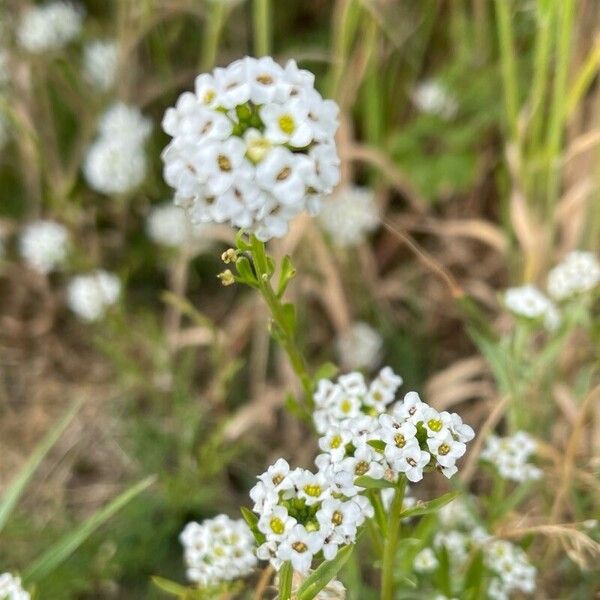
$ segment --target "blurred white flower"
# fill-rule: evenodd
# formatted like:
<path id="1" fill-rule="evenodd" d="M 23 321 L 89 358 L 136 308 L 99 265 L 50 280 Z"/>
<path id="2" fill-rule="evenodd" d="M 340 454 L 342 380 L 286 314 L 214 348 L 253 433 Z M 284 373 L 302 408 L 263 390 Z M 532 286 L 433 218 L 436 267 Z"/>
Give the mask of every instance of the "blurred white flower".
<path id="1" fill-rule="evenodd" d="M 291 220 L 305 210 L 313 214 L 318 211 L 321 195 L 330 193 L 339 180 L 339 160 L 335 147 L 334 135 L 338 125 L 338 108 L 334 101 L 323 99 L 314 87 L 314 76 L 291 61 L 281 68 L 270 56 L 258 59 L 247 57 L 196 78 L 195 93 L 183 92 L 174 107 L 166 110 L 162 127 L 173 139 L 162 153 L 165 181 L 176 190 L 175 202 L 186 209 L 193 223 L 228 223 L 233 227 L 252 231 L 263 241 L 286 234 Z"/>
<path id="2" fill-rule="evenodd" d="M 444 84 L 436 80 L 425 80 L 417 85 L 412 93 L 412 98 L 414 103 L 421 112 L 438 115 L 446 119 L 454 117 L 458 109 L 458 102 L 450 93 Z"/>
<path id="3" fill-rule="evenodd" d="M 530 284 L 524 286 L 507 289 L 504 296 L 504 302 L 506 307 L 512 312 L 517 315 L 532 319 L 539 319 L 543 318 L 545 326 L 550 330 L 554 330 L 560 325 L 561 319 L 560 314 L 557 308 L 550 299 L 545 296 L 538 288 Z"/>
<path id="4" fill-rule="evenodd" d="M 30 594 L 23 589 L 20 578 L 13 575 L 7 572 L 0 574 L 0 599 L 5 600 L 30 600 Z"/>
<path id="5" fill-rule="evenodd" d="M 84 49 L 83 62 L 84 76 L 95 88 L 101 91 L 107 91 L 114 85 L 117 73 L 118 61 L 118 47 L 116 41 L 101 41 L 97 40 L 87 44 Z"/>
<path id="6" fill-rule="evenodd" d="M 427 573 L 432 571 L 436 569 L 439 563 L 435 555 L 435 554 L 431 548 L 425 548 L 418 553 L 415 557 L 413 565 L 415 570 L 419 573 Z"/>
<path id="7" fill-rule="evenodd" d="M 234 520 L 223 514 L 214 518 L 205 520 L 201 523 L 193 522 L 188 523 L 180 535 L 180 540 L 184 548 L 184 556 L 187 568 L 187 578 L 201 586 L 213 585 L 223 581 L 232 581 L 248 575 L 257 564 L 257 560 L 254 551 L 255 544 L 253 536 L 247 524 L 242 520 Z"/>
<path id="8" fill-rule="evenodd" d="M 35 270 L 43 274 L 51 272 L 63 263 L 67 257 L 69 246 L 69 238 L 67 229 L 62 225 L 53 221 L 46 221 L 40 220 L 31 223 L 25 227 L 20 236 L 19 241 L 20 254 L 28 265 Z"/>
<path id="9" fill-rule="evenodd" d="M 383 340 L 380 334 L 369 325 L 363 322 L 356 322 L 345 332 L 337 339 L 337 349 L 340 361 L 343 367 L 348 370 L 370 370 L 376 367 L 381 358 L 381 353 L 383 345 Z"/>
<path id="10" fill-rule="evenodd" d="M 488 590 L 489 597 L 494 600 L 509 599 L 514 592 L 534 593 L 536 585 L 536 569 L 530 562 L 524 551 L 516 545 L 504 540 L 497 539 L 486 542 L 483 547 L 486 566 L 499 577 L 491 580 Z"/>
<path id="11" fill-rule="evenodd" d="M 20 45 L 25 49 L 33 53 L 40 53 L 61 48 L 78 36 L 82 28 L 84 17 L 83 7 L 76 6 L 70 2 L 54 1 L 27 9 L 22 17 L 17 30 L 17 38 Z"/>
<path id="12" fill-rule="evenodd" d="M 480 456 L 481 459 L 493 464 L 502 478 L 518 482 L 525 482 L 540 479 L 543 474 L 539 468 L 527 461 L 535 454 L 536 444 L 529 434 L 523 431 L 519 431 L 514 436 L 501 438 L 492 434 L 487 440 L 486 445 Z"/>
<path id="13" fill-rule="evenodd" d="M 573 251 L 566 256 L 560 264 L 550 271 L 547 284 L 549 294 L 556 300 L 563 300 L 572 296 L 592 290 L 595 287 L 600 283 L 600 264 L 592 252 L 577 251 Z"/>
<path id="14" fill-rule="evenodd" d="M 89 321 L 95 321 L 103 317 L 109 307 L 116 303 L 121 290 L 121 283 L 117 276 L 102 270 L 98 270 L 88 275 L 78 276 L 71 280 L 67 292 L 68 303 L 71 310 L 84 320 Z"/>
<path id="15" fill-rule="evenodd" d="M 146 220 L 146 227 L 149 237 L 158 244 L 171 247 L 185 247 L 199 251 L 208 247 L 211 241 L 205 237 L 206 226 L 198 225 L 193 225 L 182 208 L 168 202 L 152 208 Z"/>
<path id="16" fill-rule="evenodd" d="M 99 135 L 88 151 L 83 164 L 83 173 L 89 185 L 97 191 L 109 195 L 128 193 L 140 185 L 146 176 L 147 164 L 144 145 L 151 132 L 151 122 L 141 114 L 138 108 L 117 103 L 106 111 L 99 123 Z"/>
<path id="17" fill-rule="evenodd" d="M 373 191 L 367 188 L 352 186 L 345 186 L 337 189 L 333 195 L 322 203 L 319 221 L 322 227 L 330 236 L 335 245 L 344 247 L 357 245 L 364 241 L 367 234 L 375 230 L 378 226 L 380 221 L 378 208 Z"/>

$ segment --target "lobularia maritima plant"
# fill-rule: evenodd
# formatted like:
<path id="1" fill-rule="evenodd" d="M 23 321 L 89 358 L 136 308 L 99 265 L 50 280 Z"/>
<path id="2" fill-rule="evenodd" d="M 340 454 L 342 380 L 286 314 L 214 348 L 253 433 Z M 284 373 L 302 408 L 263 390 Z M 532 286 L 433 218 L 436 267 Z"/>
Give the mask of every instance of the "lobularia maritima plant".
<path id="1" fill-rule="evenodd" d="M 302 211 L 318 214 L 322 196 L 330 193 L 339 180 L 339 163 L 335 143 L 338 107 L 332 100 L 324 100 L 314 87 L 314 76 L 290 60 L 283 68 L 270 58 L 245 58 L 196 78 L 195 92 L 184 92 L 164 117 L 163 128 L 173 138 L 163 153 L 165 179 L 175 190 L 175 204 L 184 207 L 193 223 L 228 223 L 238 230 L 236 245 L 221 256 L 230 267 L 219 276 L 223 284 L 243 283 L 259 291 L 271 312 L 273 336 L 281 343 L 303 387 L 303 400 L 291 400 L 289 406 L 320 434 L 319 447 L 324 451 L 315 459 L 316 471 L 291 467 L 282 457 L 266 470 L 250 493 L 254 511 L 242 510 L 257 545 L 256 557 L 269 561 L 277 572 L 278 600 L 301 599 L 315 598 L 334 578 L 350 556 L 363 526 L 368 529 L 375 547 L 381 550 L 381 599 L 391 600 L 396 590 L 395 563 L 402 519 L 434 512 L 453 497 L 454 493 L 408 509 L 404 499 L 407 481 L 419 482 L 427 472 L 437 470 L 449 478 L 457 472 L 456 463 L 475 433 L 458 415 L 437 411 L 412 392 L 396 403 L 396 393 L 403 380 L 386 366 L 369 386 L 359 371 L 341 375 L 336 383 L 327 379 L 325 371 L 312 375 L 297 345 L 295 307 L 282 299 L 295 270 L 288 256 L 278 267 L 267 253 L 264 241 L 287 234 L 290 221 Z M 228 525 L 215 536 L 212 521 L 187 526 L 182 536 L 190 579 L 201 585 L 229 589 L 229 579 L 241 577 L 254 566 L 248 555 L 247 533 L 236 524 L 234 542 Z M 162 580 L 156 582 L 164 589 L 183 596 L 186 589 Z M 236 568 L 223 570 L 224 557 Z M 222 514 L 215 521 L 233 523 Z"/>

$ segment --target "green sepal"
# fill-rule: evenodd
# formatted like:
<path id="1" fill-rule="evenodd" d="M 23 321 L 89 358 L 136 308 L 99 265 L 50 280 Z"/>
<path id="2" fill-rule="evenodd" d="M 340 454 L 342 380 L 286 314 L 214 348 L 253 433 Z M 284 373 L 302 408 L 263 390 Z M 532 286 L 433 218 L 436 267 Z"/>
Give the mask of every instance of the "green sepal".
<path id="1" fill-rule="evenodd" d="M 369 445 L 382 454 L 385 450 L 386 444 L 383 440 L 368 440 L 367 443 Z"/>
<path id="2" fill-rule="evenodd" d="M 375 479 L 371 477 L 367 476 L 360 476 L 354 479 L 355 485 L 366 489 L 380 489 L 395 488 L 396 484 L 388 481 L 384 479 Z"/>
<path id="3" fill-rule="evenodd" d="M 280 300 L 287 288 L 289 282 L 296 274 L 296 270 L 292 263 L 291 259 L 287 254 L 282 260 L 279 280 L 276 293 L 277 296 Z"/>
<path id="4" fill-rule="evenodd" d="M 258 545 L 263 544 L 266 539 L 265 535 L 258 529 L 258 516 L 253 512 L 249 509 L 245 507 L 241 507 L 240 509 L 242 516 L 248 525 Z"/>
<path id="5" fill-rule="evenodd" d="M 248 252 L 252 250 L 252 247 L 245 237 L 245 234 L 243 230 L 240 230 L 235 237 L 235 244 L 237 249 L 242 252 Z"/>
<path id="6" fill-rule="evenodd" d="M 238 275 L 236 279 L 240 282 L 255 288 L 258 287 L 258 282 L 256 278 L 252 268 L 249 260 L 244 256 L 237 258 L 235 265 Z"/>
<path id="7" fill-rule="evenodd" d="M 316 372 L 314 376 L 314 380 L 318 382 L 322 379 L 332 379 L 338 374 L 339 370 L 338 366 L 331 362 L 326 362 L 319 367 Z"/>

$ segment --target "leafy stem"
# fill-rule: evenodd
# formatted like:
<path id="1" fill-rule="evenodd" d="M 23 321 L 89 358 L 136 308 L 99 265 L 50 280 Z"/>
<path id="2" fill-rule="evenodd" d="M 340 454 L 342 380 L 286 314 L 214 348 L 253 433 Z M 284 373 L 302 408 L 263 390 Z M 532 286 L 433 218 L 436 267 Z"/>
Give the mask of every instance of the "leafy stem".
<path id="1" fill-rule="evenodd" d="M 383 557 L 381 577 L 381 600 L 393 600 L 394 590 L 394 566 L 400 532 L 402 511 L 406 484 L 406 479 L 401 475 L 395 489 L 393 498 L 389 509 L 383 553 Z"/>

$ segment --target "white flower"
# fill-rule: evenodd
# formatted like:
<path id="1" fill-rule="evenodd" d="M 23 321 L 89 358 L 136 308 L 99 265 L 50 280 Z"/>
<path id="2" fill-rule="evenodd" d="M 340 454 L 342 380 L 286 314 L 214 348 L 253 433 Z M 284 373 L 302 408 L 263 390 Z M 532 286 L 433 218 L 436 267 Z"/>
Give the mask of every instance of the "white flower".
<path id="1" fill-rule="evenodd" d="M 527 462 L 535 452 L 536 446 L 535 441 L 525 432 L 521 431 L 510 437 L 500 438 L 492 434 L 487 440 L 485 447 L 481 454 L 480 458 L 493 464 L 502 478 L 518 482 L 532 481 L 542 477 L 542 470 Z"/>
<path id="2" fill-rule="evenodd" d="M 531 319 L 544 319 L 545 326 L 550 330 L 555 330 L 560 324 L 560 314 L 554 304 L 537 288 L 533 285 L 529 284 L 523 286 L 506 290 L 504 298 L 504 302 L 507 308 L 512 312 L 517 315 Z"/>
<path id="3" fill-rule="evenodd" d="M 150 135 L 152 129 L 152 125 L 150 120 L 142 115 L 141 111 L 137 107 L 128 105 L 121 102 L 117 102 L 111 106 L 105 111 L 100 120 L 98 126 L 99 136 L 113 140 L 116 139 L 133 143 L 141 144 L 145 143 Z"/>
<path id="4" fill-rule="evenodd" d="M 404 473 L 407 479 L 413 483 L 420 481 L 423 477 L 423 469 L 426 467 L 430 460 L 430 455 L 427 451 L 422 451 L 416 444 L 402 454 L 401 458 L 394 464 L 394 468 L 400 473 Z"/>
<path id="5" fill-rule="evenodd" d="M 112 40 L 103 41 L 97 40 L 87 44 L 84 49 L 83 60 L 83 67 L 84 77 L 98 90 L 105 92 L 112 88 L 115 82 L 117 75 L 119 49 L 117 43 Z"/>
<path id="6" fill-rule="evenodd" d="M 415 570 L 419 573 L 428 573 L 436 569 L 439 563 L 435 555 L 435 554 L 431 548 L 425 548 L 415 556 L 413 565 Z"/>
<path id="7" fill-rule="evenodd" d="M 462 532 L 455 530 L 451 530 L 449 531 L 439 531 L 434 537 L 433 543 L 435 548 L 443 547 L 447 550 L 449 557 L 457 563 L 461 563 L 466 559 L 467 555 L 468 537 Z"/>
<path id="8" fill-rule="evenodd" d="M 493 580 L 488 591 L 491 598 L 509 598 L 513 591 L 519 591 L 525 593 L 532 593 L 535 589 L 536 569 L 530 563 L 523 550 L 507 541 L 498 539 L 489 541 L 483 547 L 486 566 L 496 574 L 499 579 Z"/>
<path id="9" fill-rule="evenodd" d="M 380 222 L 379 212 L 374 193 L 371 189 L 354 186 L 344 186 L 337 189 L 334 194 L 323 202 L 319 218 L 320 225 L 331 238 L 334 244 L 341 247 L 355 246 L 363 242 L 368 234 L 376 229 Z"/>
<path id="10" fill-rule="evenodd" d="M 455 116 L 458 109 L 458 102 L 441 82 L 433 80 L 426 80 L 417 85 L 412 94 L 413 101 L 419 110 L 425 113 L 438 115 L 446 119 L 450 119 Z"/>
<path id="11" fill-rule="evenodd" d="M 291 561 L 293 568 L 302 574 L 306 574 L 309 570 L 314 556 L 321 548 L 323 544 L 323 537 L 321 533 L 316 531 L 308 532 L 303 525 L 296 524 L 280 545 L 277 552 L 277 557 L 283 561 Z"/>
<path id="12" fill-rule="evenodd" d="M 67 229 L 62 225 L 53 221 L 45 221 L 41 220 L 28 224 L 21 234 L 19 241 L 20 254 L 30 267 L 43 274 L 47 274 L 63 264 L 67 256 L 69 248 L 69 237 Z"/>
<path id="13" fill-rule="evenodd" d="M 165 203 L 152 208 L 146 220 L 146 226 L 149 237 L 155 242 L 162 245 L 172 247 L 192 247 L 197 251 L 206 248 L 209 244 L 209 240 L 203 237 L 205 230 L 202 226 L 192 224 L 182 208 L 170 203 Z"/>
<path id="14" fill-rule="evenodd" d="M 313 89 L 313 77 L 290 62 L 284 69 L 268 57 L 257 59 L 247 57 L 196 78 L 195 93 L 186 92 L 181 95 L 174 108 L 167 109 L 162 128 L 174 138 L 162 153 L 165 181 L 175 189 L 178 201 L 188 212 L 194 222 L 220 222 L 251 231 L 264 241 L 285 235 L 292 219 L 303 211 L 316 212 L 321 194 L 330 193 L 339 178 L 339 164 L 333 137 L 338 124 L 335 104 L 323 101 Z"/>
<path id="15" fill-rule="evenodd" d="M 143 149 L 138 144 L 124 143 L 120 139 L 114 140 L 99 138 L 89 149 L 84 162 L 83 169 L 84 175 L 91 188 L 99 192 L 109 195 L 124 194 L 133 190 L 141 184 L 146 175 L 147 163 Z"/>
<path id="16" fill-rule="evenodd" d="M 279 541 L 285 539 L 291 530 L 297 523 L 296 519 L 290 516 L 286 508 L 282 506 L 275 506 L 269 511 L 262 515 L 259 520 L 257 525 L 259 530 L 264 533 L 268 541 Z"/>
<path id="17" fill-rule="evenodd" d="M 180 535 L 180 540 L 184 548 L 184 557 L 186 562 L 188 579 L 202 586 L 213 585 L 223 581 L 230 581 L 241 578 L 249 574 L 256 565 L 257 561 L 253 551 L 254 547 L 254 539 L 250 530 L 244 521 L 231 519 L 225 515 L 220 515 L 214 518 L 206 520 L 200 524 L 195 522 L 188 523 Z"/>
<path id="18" fill-rule="evenodd" d="M 549 273 L 547 285 L 549 294 L 555 299 L 560 301 L 575 295 L 589 291 L 596 287 L 600 281 L 600 264 L 592 252 L 574 251 L 567 255 L 559 265 L 558 265 Z"/>
<path id="19" fill-rule="evenodd" d="M 5 600 L 30 600 L 30 594 L 23 589 L 20 578 L 13 575 L 7 572 L 0 574 L 0 599 Z"/>
<path id="20" fill-rule="evenodd" d="M 70 282 L 67 293 L 69 307 L 82 319 L 88 321 L 95 321 L 103 317 L 107 309 L 117 302 L 121 288 L 121 283 L 115 275 L 102 270 L 97 270 L 91 274 L 76 277 Z"/>
<path id="21" fill-rule="evenodd" d="M 438 465 L 444 468 L 449 468 L 453 467 L 458 458 L 462 457 L 466 450 L 466 445 L 459 441 L 454 440 L 450 432 L 447 432 L 443 438 L 429 438 L 427 441 L 429 452 L 436 458 Z"/>
<path id="22" fill-rule="evenodd" d="M 56 1 L 35 7 L 31 7 L 24 13 L 17 30 L 17 38 L 20 45 L 31 53 L 39 53 L 59 49 L 78 36 L 82 28 L 84 12 L 80 6 L 76 6 L 70 2 Z"/>
<path id="23" fill-rule="evenodd" d="M 364 369 L 369 370 L 375 367 L 379 361 L 383 344 L 383 341 L 379 333 L 367 324 L 362 322 L 358 322 L 353 324 L 350 328 L 339 337 L 337 341 L 337 348 L 341 363 L 345 368 L 354 370 Z"/>

